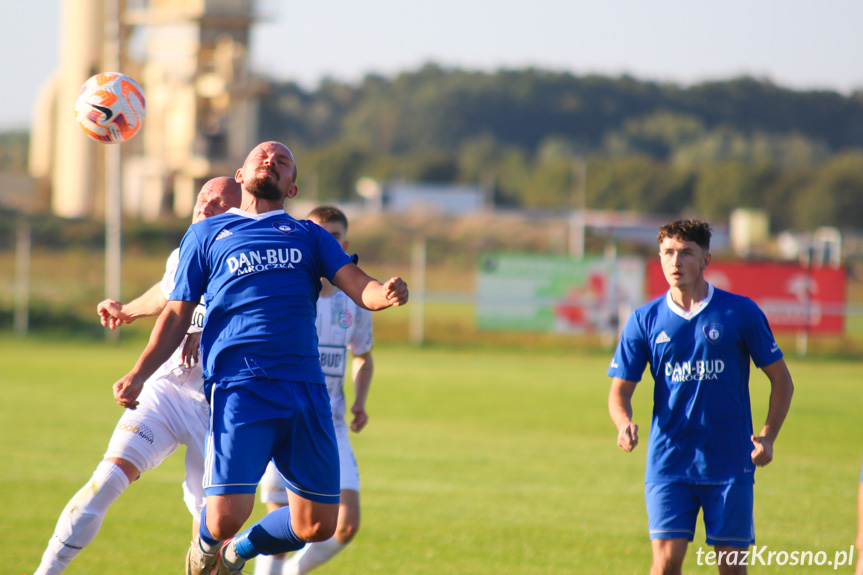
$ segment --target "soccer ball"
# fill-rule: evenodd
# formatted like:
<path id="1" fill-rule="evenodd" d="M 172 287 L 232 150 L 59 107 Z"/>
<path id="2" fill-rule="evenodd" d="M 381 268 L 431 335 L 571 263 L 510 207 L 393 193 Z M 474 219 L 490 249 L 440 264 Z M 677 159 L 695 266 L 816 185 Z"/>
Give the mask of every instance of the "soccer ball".
<path id="1" fill-rule="evenodd" d="M 103 72 L 90 77 L 82 86 L 75 104 L 75 110 L 77 122 L 86 135 L 95 140 L 104 143 L 121 143 L 131 138 L 141 129 L 146 113 L 146 105 L 143 90 L 132 78 L 117 72 Z"/>

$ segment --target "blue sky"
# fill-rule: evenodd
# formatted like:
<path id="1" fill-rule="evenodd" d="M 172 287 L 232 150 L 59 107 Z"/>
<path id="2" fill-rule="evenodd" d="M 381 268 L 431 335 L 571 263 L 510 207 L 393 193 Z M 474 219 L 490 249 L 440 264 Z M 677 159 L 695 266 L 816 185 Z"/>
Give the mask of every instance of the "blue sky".
<path id="1" fill-rule="evenodd" d="M 439 0 L 433 3 L 404 0 L 372 0 L 362 3 L 351 0 L 257 0 L 263 18 L 252 30 L 252 60 L 255 71 L 280 79 L 292 79 L 313 88 L 323 76 L 353 82 L 372 72 L 389 75 L 433 61 L 445 66 L 484 71 L 531 66 L 577 74 L 596 73 L 615 76 L 627 73 L 644 80 L 669 81 L 685 85 L 708 80 L 721 80 L 745 74 L 766 78 L 789 88 L 837 90 L 844 93 L 863 88 L 863 32 L 863 3 L 858 0 L 728 0 L 721 2 L 670 0 L 537 0 L 527 3 L 504 0 L 494 3 L 483 0 Z M 0 129 L 29 127 L 35 93 L 57 67 L 60 0 L 14 0 L 4 3 L 0 25 L 0 69 L 3 79 Z"/>

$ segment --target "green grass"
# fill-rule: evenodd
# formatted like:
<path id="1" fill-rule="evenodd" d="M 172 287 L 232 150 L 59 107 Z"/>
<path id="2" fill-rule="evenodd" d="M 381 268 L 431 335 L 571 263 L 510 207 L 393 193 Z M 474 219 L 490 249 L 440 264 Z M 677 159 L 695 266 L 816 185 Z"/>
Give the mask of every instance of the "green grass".
<path id="1" fill-rule="evenodd" d="M 643 498 L 644 444 L 630 455 L 615 448 L 616 434 L 606 412 L 606 353 L 510 346 L 479 348 L 382 344 L 376 348 L 376 374 L 369 406 L 370 427 L 353 438 L 362 476 L 363 526 L 354 544 L 319 573 L 440 574 L 646 574 L 651 562 Z M 111 384 L 131 366 L 143 344 L 135 339 L 115 345 L 0 338 L 0 449 L 5 463 L 0 470 L 0 536 L 6 553 L 4 573 L 32 573 L 66 501 L 88 478 L 101 456 L 120 412 L 111 395 Z M 858 427 L 863 406 L 859 362 L 793 359 L 790 364 L 797 388 L 792 411 L 779 439 L 774 463 L 756 474 L 756 524 L 758 543 L 772 550 L 833 552 L 848 549 L 855 537 L 858 472 L 863 453 Z M 121 572 L 131 575 L 179 573 L 190 536 L 190 518 L 181 500 L 182 456 L 177 453 L 160 468 L 144 475 L 112 508 L 97 540 L 66 570 L 69 575 Z M 755 427 L 764 420 L 769 385 L 761 372 L 755 372 L 751 386 Z M 646 438 L 653 388 L 648 378 L 635 393 L 635 415 Z M 716 567 L 697 567 L 695 551 L 706 547 L 700 526 L 684 567 L 687 573 L 716 573 Z M 752 573 L 824 573 L 831 567 L 758 567 Z"/>

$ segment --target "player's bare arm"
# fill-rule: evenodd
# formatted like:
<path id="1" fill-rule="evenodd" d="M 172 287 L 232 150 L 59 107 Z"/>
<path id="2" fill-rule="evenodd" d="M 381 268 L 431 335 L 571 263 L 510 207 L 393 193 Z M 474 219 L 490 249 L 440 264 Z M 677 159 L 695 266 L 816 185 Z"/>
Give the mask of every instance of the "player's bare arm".
<path id="1" fill-rule="evenodd" d="M 156 316 L 161 313 L 167 302 L 159 283 L 157 283 L 140 296 L 129 303 L 125 304 L 113 299 L 107 299 L 97 304 L 97 312 L 100 316 L 102 325 L 113 330 L 123 324 L 129 324 L 142 317 Z"/>
<path id="2" fill-rule="evenodd" d="M 150 337 L 148 344 L 133 369 L 113 385 L 115 399 L 120 406 L 134 410 L 138 404 L 137 398 L 143 387 L 144 382 L 154 373 L 157 368 L 170 358 L 180 344 L 190 325 L 197 302 L 169 301 L 157 320 Z"/>
<path id="3" fill-rule="evenodd" d="M 623 451 L 632 452 L 638 443 L 638 425 L 632 421 L 632 404 L 631 399 L 634 393 L 637 383 L 613 377 L 608 400 L 608 407 L 610 416 L 618 432 L 617 444 Z"/>
<path id="4" fill-rule="evenodd" d="M 371 352 L 354 357 L 352 364 L 352 373 L 355 391 L 355 400 L 351 408 L 351 412 L 354 417 L 350 424 L 350 428 L 353 432 L 358 433 L 365 427 L 368 422 L 368 415 L 365 408 L 371 384 L 374 368 L 374 364 Z"/>
<path id="5" fill-rule="evenodd" d="M 348 263 L 336 272 L 333 278 L 333 284 L 344 292 L 360 307 L 373 311 L 378 311 L 393 306 L 401 306 L 407 303 L 409 295 L 407 284 L 399 277 L 394 277 L 382 283 L 368 275 L 354 263 Z"/>
<path id="6" fill-rule="evenodd" d="M 773 446 L 789 410 L 794 389 L 792 378 L 783 358 L 773 363 L 762 368 L 770 381 L 771 385 L 768 413 L 764 426 L 758 435 L 753 435 L 751 439 L 754 447 L 751 454 L 752 462 L 759 466 L 765 466 L 773 460 Z"/>

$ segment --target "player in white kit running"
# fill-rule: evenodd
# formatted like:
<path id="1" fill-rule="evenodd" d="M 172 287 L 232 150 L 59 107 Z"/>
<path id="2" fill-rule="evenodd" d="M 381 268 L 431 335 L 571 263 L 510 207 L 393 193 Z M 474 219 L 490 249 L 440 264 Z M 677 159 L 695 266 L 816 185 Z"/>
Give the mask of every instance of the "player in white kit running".
<path id="1" fill-rule="evenodd" d="M 261 555 L 255 559 L 254 575 L 298 575 L 307 573 L 328 561 L 339 552 L 352 540 L 359 528 L 360 513 L 359 494 L 360 485 L 358 469 L 348 435 L 344 386 L 348 352 L 353 356 L 351 367 L 355 389 L 355 399 L 351 409 L 353 416 L 350 427 L 353 432 L 360 432 L 369 420 L 365 408 L 373 373 L 373 361 L 372 357 L 373 337 L 371 312 L 357 305 L 343 292 L 322 278 L 323 286 L 317 304 L 316 326 L 321 363 L 329 394 L 338 448 L 340 469 L 340 499 L 337 528 L 334 536 L 326 541 L 308 544 L 286 560 L 284 555 L 275 556 Z M 331 233 L 347 251 L 348 245 L 346 238 L 348 225 L 347 219 L 343 212 L 332 206 L 319 206 L 306 217 Z M 271 461 L 261 482 L 261 500 L 267 504 L 269 511 L 288 504 L 287 485 Z"/>
<path id="2" fill-rule="evenodd" d="M 157 467 L 182 444 L 186 446 L 185 464 L 186 474 L 183 486 L 184 500 L 196 524 L 206 498 L 203 487 L 205 443 L 209 417 L 209 407 L 203 392 L 203 377 L 201 367 L 197 364 L 199 335 L 203 321 L 204 308 L 199 304 L 187 337 L 172 358 L 160 367 L 146 383 L 140 397 L 137 409 L 124 411 L 113 433 L 103 459 L 86 485 L 74 495 L 62 512 L 39 566 L 33 575 L 60 575 L 81 550 L 95 539 L 110 505 L 143 473 Z M 112 329 L 141 317 L 158 315 L 166 305 L 168 296 L 174 288 L 174 278 L 179 259 L 178 248 L 168 258 L 163 280 L 127 305 L 108 298 L 97 306 L 103 325 Z M 232 178 L 216 178 L 207 182 L 199 193 L 193 215 L 193 223 L 240 205 L 240 185 Z"/>

